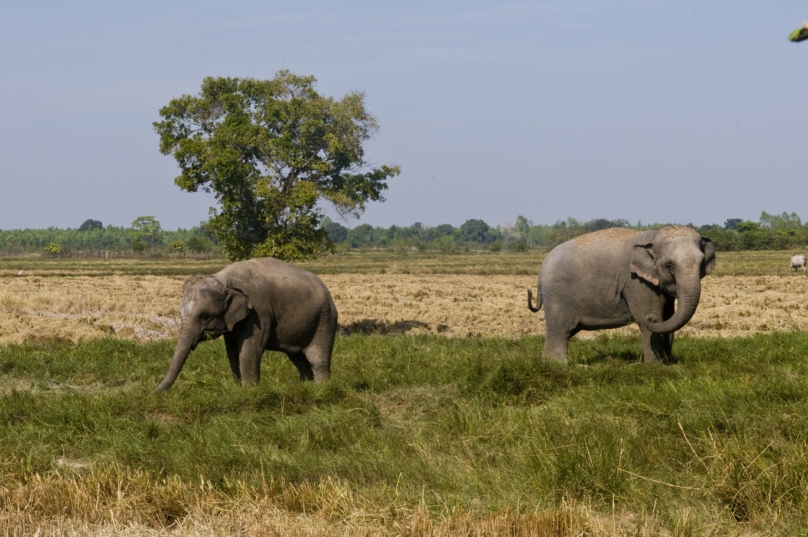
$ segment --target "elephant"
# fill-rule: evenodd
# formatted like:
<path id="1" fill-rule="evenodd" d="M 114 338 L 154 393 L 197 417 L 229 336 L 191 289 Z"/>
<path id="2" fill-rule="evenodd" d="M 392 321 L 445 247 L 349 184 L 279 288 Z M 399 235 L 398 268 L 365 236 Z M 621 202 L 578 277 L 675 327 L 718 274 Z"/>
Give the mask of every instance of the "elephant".
<path id="1" fill-rule="evenodd" d="M 804 255 L 794 254 L 791 258 L 791 270 L 794 270 L 795 273 L 801 268 L 805 274 L 806 270 L 806 259 Z"/>
<path id="2" fill-rule="evenodd" d="M 666 226 L 659 229 L 644 232 L 621 228 L 611 228 L 579 236 L 556 247 L 546 257 L 540 269 L 537 302 L 533 305 L 532 292 L 528 289 L 528 308 L 537 313 L 544 306 L 546 322 L 544 357 L 566 362 L 569 339 L 581 330 L 593 330 L 622 327 L 633 322 L 640 326 L 644 362 L 653 363 L 670 358 L 674 333 L 685 325 L 695 313 L 700 298 L 701 279 L 715 269 L 715 249 L 711 241 L 690 227 Z"/>
<path id="3" fill-rule="evenodd" d="M 256 258 L 230 264 L 214 275 L 192 275 L 185 282 L 179 308 L 181 323 L 179 339 L 167 374 L 155 391 L 160 392 L 169 389 L 176 380 L 190 352 L 204 339 L 223 335 L 227 354 L 233 374 L 244 386 L 259 383 L 261 358 L 265 350 L 285 352 L 299 372 L 301 380 L 326 381 L 330 376 L 331 357 L 338 321 L 337 309 L 325 284 L 314 274 L 275 258 Z"/>

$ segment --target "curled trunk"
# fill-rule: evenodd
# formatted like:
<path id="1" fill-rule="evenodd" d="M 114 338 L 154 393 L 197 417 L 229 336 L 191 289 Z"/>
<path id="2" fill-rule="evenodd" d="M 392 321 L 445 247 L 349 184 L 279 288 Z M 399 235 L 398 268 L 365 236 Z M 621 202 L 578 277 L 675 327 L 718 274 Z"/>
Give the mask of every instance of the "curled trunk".
<path id="1" fill-rule="evenodd" d="M 700 280 L 698 270 L 694 274 L 690 274 L 685 278 L 679 279 L 677 276 L 678 306 L 671 318 L 663 322 L 652 322 L 648 321 L 646 326 L 650 332 L 663 334 L 674 332 L 682 328 L 693 316 L 697 308 L 700 298 Z"/>
<path id="2" fill-rule="evenodd" d="M 180 337 L 167 374 L 164 379 L 155 390 L 155 392 L 161 392 L 171 387 L 176 380 L 188 356 L 198 339 L 192 329 L 188 326 L 184 324 L 181 330 Z"/>

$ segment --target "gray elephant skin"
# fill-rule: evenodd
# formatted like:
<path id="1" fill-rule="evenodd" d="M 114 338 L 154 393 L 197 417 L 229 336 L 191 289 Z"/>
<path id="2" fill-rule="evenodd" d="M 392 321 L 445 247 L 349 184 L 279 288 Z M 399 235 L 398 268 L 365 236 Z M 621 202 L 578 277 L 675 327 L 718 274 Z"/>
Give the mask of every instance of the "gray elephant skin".
<path id="1" fill-rule="evenodd" d="M 674 333 L 685 325 L 695 313 L 700 297 L 702 278 L 713 271 L 715 266 L 715 250 L 712 242 L 690 227 L 667 226 L 656 230 L 642 232 L 621 228 L 612 228 L 580 236 L 556 247 L 545 258 L 539 274 L 539 292 L 536 305 L 532 305 L 532 293 L 528 289 L 528 308 L 536 313 L 544 306 L 546 323 L 544 357 L 567 361 L 568 340 L 579 331 L 615 328 L 635 323 L 640 326 L 644 362 L 654 362 L 670 358 Z"/>
<path id="2" fill-rule="evenodd" d="M 189 354 L 197 344 L 211 336 L 223 335 L 227 354 L 233 375 L 244 385 L 256 384 L 260 377 L 260 361 L 265 350 L 285 352 L 299 371 L 301 380 L 323 381 L 329 379 L 332 350 L 337 327 L 338 314 L 328 289 L 318 277 L 302 269 L 273 258 L 257 258 L 231 264 L 216 274 L 190 277 L 185 283 L 179 309 L 181 320 L 180 336 L 166 377 L 156 389 L 157 393 L 168 389 L 176 380 Z"/>

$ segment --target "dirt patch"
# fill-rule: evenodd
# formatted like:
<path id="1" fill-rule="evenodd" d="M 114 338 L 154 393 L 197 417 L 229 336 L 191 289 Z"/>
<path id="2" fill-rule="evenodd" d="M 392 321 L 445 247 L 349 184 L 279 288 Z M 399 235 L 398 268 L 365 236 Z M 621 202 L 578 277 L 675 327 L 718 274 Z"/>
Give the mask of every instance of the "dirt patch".
<path id="1" fill-rule="evenodd" d="M 322 276 L 336 303 L 343 333 L 376 334 L 402 334 L 435 333 L 451 337 L 488 336 L 517 337 L 544 332 L 543 311 L 536 315 L 527 310 L 526 288 L 536 286 L 536 276 L 424 274 L 341 274 Z M 0 343 L 50 340 L 70 342 L 85 338 L 112 336 L 141 341 L 176 338 L 179 327 L 178 307 L 184 276 L 118 276 L 90 277 L 80 276 L 60 278 L 19 277 L 0 279 Z M 766 276 L 710 276 L 704 279 L 701 302 L 693 320 L 679 333 L 708 337 L 742 336 L 757 332 L 808 330 L 808 276 L 798 275 Z M 610 331 L 625 334 L 638 334 L 638 328 L 632 326 Z M 579 337 L 593 337 L 598 332 L 582 332 Z"/>

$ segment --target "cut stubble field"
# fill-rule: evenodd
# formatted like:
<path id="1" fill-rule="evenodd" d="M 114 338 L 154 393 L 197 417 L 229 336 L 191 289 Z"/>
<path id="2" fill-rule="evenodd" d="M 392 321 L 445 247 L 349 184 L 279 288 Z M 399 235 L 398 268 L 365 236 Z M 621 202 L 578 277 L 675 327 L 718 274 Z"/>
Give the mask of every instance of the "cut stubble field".
<path id="1" fill-rule="evenodd" d="M 487 254 L 432 257 L 368 254 L 367 260 L 360 255 L 326 257 L 346 272 L 338 273 L 324 261 L 303 265 L 318 272 L 331 291 L 339 312 L 342 333 L 383 334 L 439 334 L 451 337 L 519 337 L 544 333 L 543 313 L 531 314 L 526 307 L 526 289 L 535 288 L 541 257 L 537 254 Z M 210 260 L 186 262 L 178 259 L 108 263 L 96 261 L 72 264 L 69 272 L 58 263 L 21 259 L 0 261 L 0 344 L 53 339 L 75 342 L 82 338 L 114 336 L 143 342 L 176 337 L 180 322 L 177 311 L 184 279 L 191 273 L 214 272 L 224 264 Z M 700 337 L 739 337 L 761 332 L 808 330 L 808 277 L 782 270 L 788 259 L 786 253 L 764 252 L 720 255 L 719 270 L 703 280 L 701 301 L 695 316 L 679 334 Z M 634 325 L 606 333 L 639 334 Z M 18 276 L 17 266 L 35 267 Z M 583 332 L 577 337 L 586 339 L 599 333 Z M 529 275 L 523 273 L 528 264 L 535 265 Z M 154 275 L 140 274 L 151 269 Z"/>

